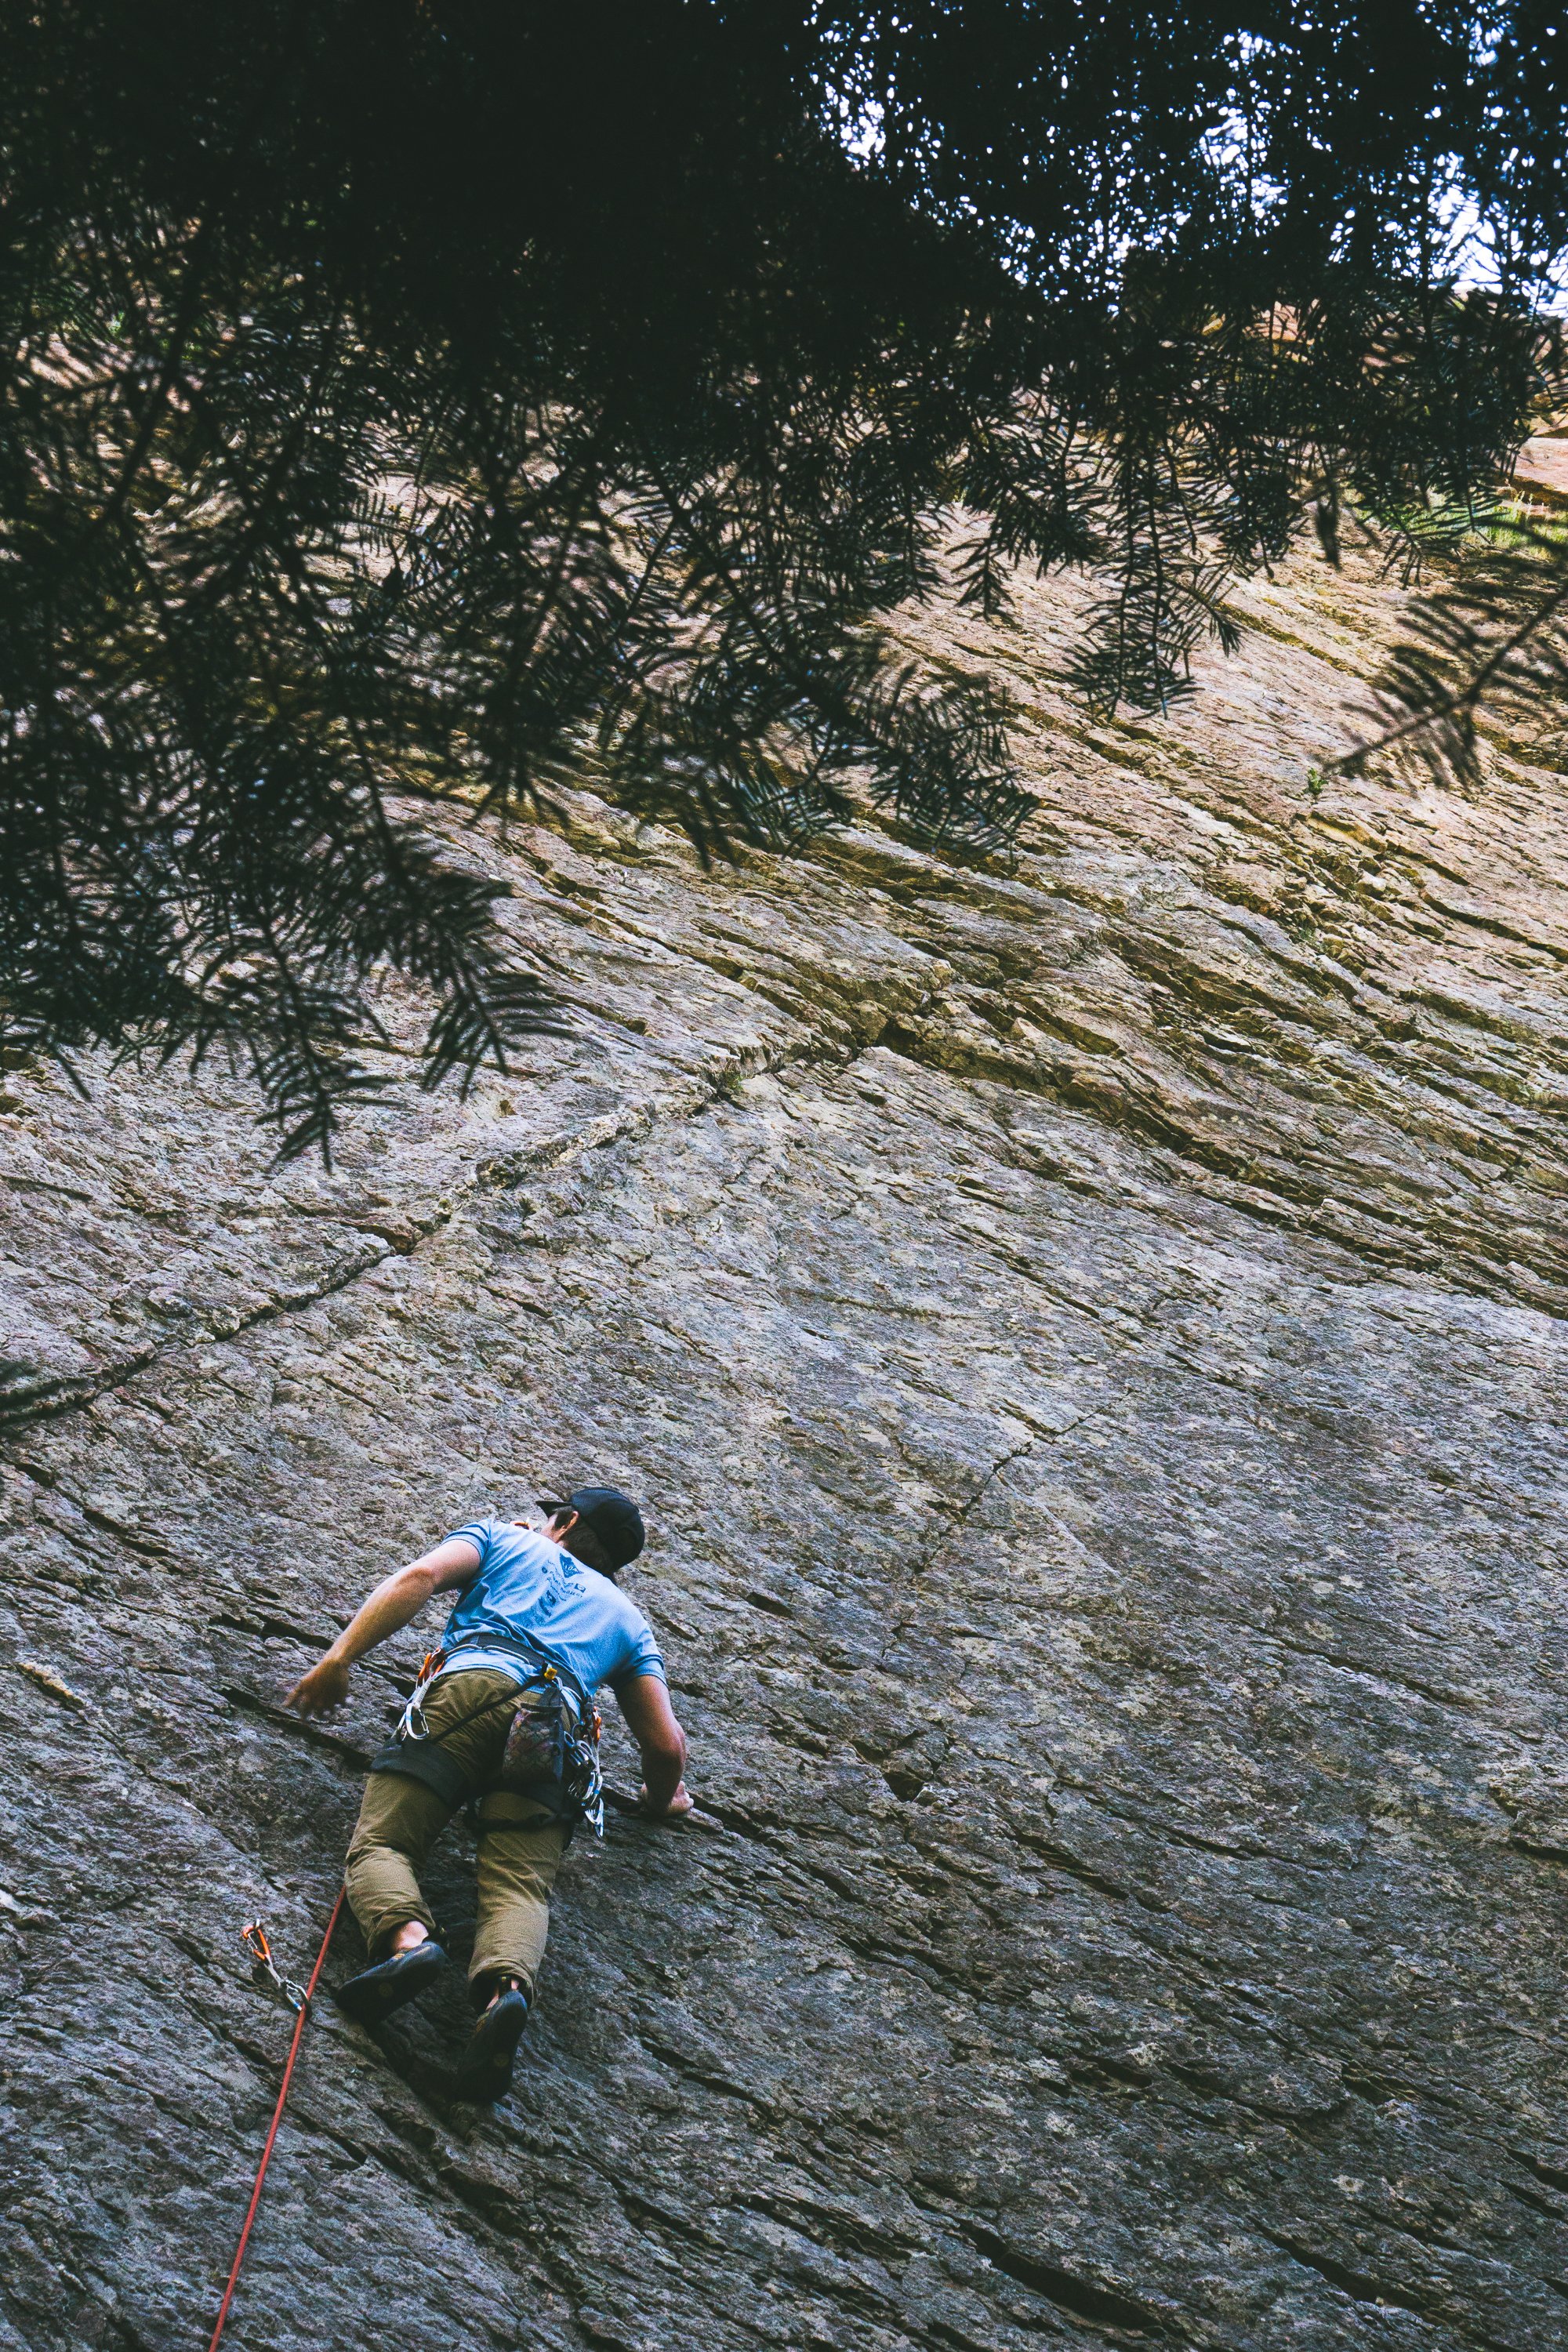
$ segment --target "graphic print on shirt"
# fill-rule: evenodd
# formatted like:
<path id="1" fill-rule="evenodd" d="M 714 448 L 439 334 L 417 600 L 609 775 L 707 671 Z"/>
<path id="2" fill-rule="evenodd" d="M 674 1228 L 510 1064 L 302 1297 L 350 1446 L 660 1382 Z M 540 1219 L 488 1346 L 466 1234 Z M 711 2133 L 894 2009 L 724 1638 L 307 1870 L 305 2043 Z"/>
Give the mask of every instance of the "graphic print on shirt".
<path id="1" fill-rule="evenodd" d="M 540 1615 L 552 1615 L 574 1588 L 582 1589 L 582 1580 L 575 1560 L 563 1550 L 548 1564 L 544 1571 L 544 1589 L 537 1604 Z"/>

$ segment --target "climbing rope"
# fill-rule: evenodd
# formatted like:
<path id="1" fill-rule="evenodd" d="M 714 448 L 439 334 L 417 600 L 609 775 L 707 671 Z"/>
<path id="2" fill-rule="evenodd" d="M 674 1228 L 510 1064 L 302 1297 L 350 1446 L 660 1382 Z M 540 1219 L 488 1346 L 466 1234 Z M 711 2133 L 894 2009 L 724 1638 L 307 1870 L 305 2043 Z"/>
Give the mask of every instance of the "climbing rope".
<path id="1" fill-rule="evenodd" d="M 277 1974 L 266 1934 L 259 1922 L 250 1923 L 243 1932 L 243 1940 L 255 1959 L 265 1969 L 296 2009 L 294 2031 L 281 2083 L 233 2263 L 207 2351 L 216 2352 L 238 2279 L 288 2095 L 307 2016 L 343 1904 L 345 1891 L 341 1885 L 311 1973 L 302 1993 Z"/>

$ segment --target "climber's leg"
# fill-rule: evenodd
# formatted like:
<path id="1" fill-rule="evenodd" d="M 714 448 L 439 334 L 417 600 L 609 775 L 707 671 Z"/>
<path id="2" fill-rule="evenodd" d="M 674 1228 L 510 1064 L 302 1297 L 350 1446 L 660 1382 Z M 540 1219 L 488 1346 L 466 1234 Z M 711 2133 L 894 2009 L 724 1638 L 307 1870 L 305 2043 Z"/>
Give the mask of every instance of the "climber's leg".
<path id="1" fill-rule="evenodd" d="M 416 1921 L 432 1937 L 437 1932 L 435 1918 L 423 1898 L 416 1873 L 454 1809 L 425 1783 L 401 1773 L 375 1772 L 368 1777 L 345 1867 L 345 1881 L 350 1905 L 362 1929 L 372 1961 L 384 1957 L 400 1928 Z"/>
<path id="2" fill-rule="evenodd" d="M 363 2025 L 377 2026 L 430 1983 L 445 1964 L 445 1954 L 435 1937 L 435 1921 L 423 1898 L 416 1873 L 453 1809 L 431 1789 L 403 1774 L 374 1773 L 369 1776 L 345 1869 L 345 1883 L 351 1905 L 365 1936 L 371 1964 L 336 1990 L 337 2004 Z"/>
<path id="3" fill-rule="evenodd" d="M 566 1840 L 563 1824 L 524 1796 L 496 1790 L 481 1805 L 478 1870 L 476 1937 L 469 1969 L 470 1993 L 480 2009 L 505 1980 L 512 1979 L 530 2001 L 548 1933 L 549 1896 Z"/>
<path id="4" fill-rule="evenodd" d="M 478 1919 L 468 1981 L 474 2004 L 482 2013 L 451 2084 L 455 2097 L 489 2103 L 502 2096 L 510 2087 L 515 2052 L 525 2024 L 548 1930 L 548 1899 L 567 1837 L 563 1824 L 526 1798 L 508 1791 L 495 1791 L 481 1805 L 478 1878 Z"/>

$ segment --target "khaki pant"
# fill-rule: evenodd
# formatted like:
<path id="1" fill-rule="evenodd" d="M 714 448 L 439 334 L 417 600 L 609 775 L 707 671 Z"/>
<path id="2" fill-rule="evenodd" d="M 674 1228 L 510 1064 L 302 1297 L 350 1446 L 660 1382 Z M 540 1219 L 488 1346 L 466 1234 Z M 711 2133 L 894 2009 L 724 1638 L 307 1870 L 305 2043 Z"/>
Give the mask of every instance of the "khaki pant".
<path id="1" fill-rule="evenodd" d="M 482 2002 L 484 1980 L 498 1971 L 518 1977 L 530 1999 L 547 1938 L 549 1897 L 565 1841 L 564 1825 L 528 1797 L 500 1790 L 480 1800 L 477 1887 L 477 1927 L 468 1980 Z M 349 1900 L 374 1960 L 381 1958 L 393 1931 L 409 1919 L 419 1919 L 433 1936 L 437 1926 L 422 1895 L 416 1874 L 455 1809 L 422 1781 L 395 1771 L 370 1774 L 344 1870 Z M 500 1765 L 519 1688 L 512 1676 L 477 1667 L 447 1675 L 431 1686 L 423 1705 L 431 1738 L 480 1785 Z"/>

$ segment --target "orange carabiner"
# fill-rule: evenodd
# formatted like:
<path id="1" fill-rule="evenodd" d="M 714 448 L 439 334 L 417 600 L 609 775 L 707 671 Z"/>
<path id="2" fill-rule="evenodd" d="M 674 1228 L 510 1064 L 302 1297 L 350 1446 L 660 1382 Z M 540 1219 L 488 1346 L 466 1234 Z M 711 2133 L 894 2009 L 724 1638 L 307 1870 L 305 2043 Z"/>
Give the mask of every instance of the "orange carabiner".
<path id="1" fill-rule="evenodd" d="M 242 1940 L 255 1965 L 264 1970 L 274 1985 L 296 2011 L 300 2010 L 305 1999 L 299 1987 L 291 1980 L 281 1976 L 276 1966 L 268 1937 L 261 1922 L 256 1919 L 242 1929 Z"/>

